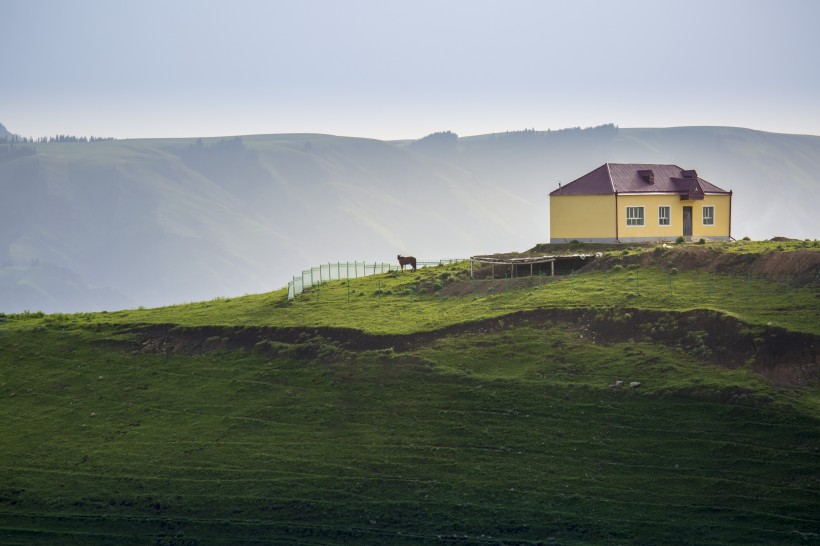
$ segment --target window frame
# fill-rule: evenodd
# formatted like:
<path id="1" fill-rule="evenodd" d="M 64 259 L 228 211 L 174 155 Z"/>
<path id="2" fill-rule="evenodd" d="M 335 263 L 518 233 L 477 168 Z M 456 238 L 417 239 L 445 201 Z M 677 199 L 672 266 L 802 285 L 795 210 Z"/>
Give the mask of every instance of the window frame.
<path id="1" fill-rule="evenodd" d="M 626 226 L 629 227 L 643 227 L 646 225 L 645 216 L 645 206 L 641 205 L 636 206 L 626 206 L 625 218 Z M 630 209 L 640 209 L 640 217 L 630 217 Z M 634 223 L 638 221 L 639 219 L 640 223 Z"/>
<path id="2" fill-rule="evenodd" d="M 703 226 L 713 226 L 716 224 L 715 219 L 715 205 L 702 205 L 702 213 L 701 218 Z M 712 210 L 709 218 L 711 221 L 707 223 L 707 218 L 706 213 L 707 209 Z"/>
<path id="3" fill-rule="evenodd" d="M 658 225 L 666 227 L 671 226 L 671 209 L 672 209 L 671 205 L 658 205 Z M 661 209 L 667 209 L 668 215 L 664 219 L 661 215 Z M 666 220 L 666 224 L 661 221 L 665 219 Z"/>

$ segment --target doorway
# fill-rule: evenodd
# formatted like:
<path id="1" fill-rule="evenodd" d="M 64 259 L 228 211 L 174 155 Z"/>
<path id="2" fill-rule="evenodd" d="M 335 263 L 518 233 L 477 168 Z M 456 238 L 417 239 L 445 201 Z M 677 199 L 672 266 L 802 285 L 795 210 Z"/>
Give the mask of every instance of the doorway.
<path id="1" fill-rule="evenodd" d="M 692 236 L 692 206 L 683 206 L 683 236 L 688 237 Z"/>

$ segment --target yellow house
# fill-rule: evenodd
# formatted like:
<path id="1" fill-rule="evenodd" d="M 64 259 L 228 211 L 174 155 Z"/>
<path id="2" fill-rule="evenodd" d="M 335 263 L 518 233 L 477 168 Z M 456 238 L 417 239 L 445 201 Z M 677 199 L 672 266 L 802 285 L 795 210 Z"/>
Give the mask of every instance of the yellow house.
<path id="1" fill-rule="evenodd" d="M 731 236 L 731 206 L 732 192 L 724 190 L 700 178 L 694 170 L 685 170 L 675 165 L 607 163 L 550 193 L 550 243 L 560 243 L 575 240 L 586 242 L 614 242 L 675 241 L 680 235 L 689 240 L 729 240 Z"/>

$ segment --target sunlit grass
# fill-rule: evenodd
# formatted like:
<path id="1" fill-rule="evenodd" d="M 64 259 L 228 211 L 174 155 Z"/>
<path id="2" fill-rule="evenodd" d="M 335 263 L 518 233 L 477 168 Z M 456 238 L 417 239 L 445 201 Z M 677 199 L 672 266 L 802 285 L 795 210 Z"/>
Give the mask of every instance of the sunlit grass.
<path id="1" fill-rule="evenodd" d="M 691 271 L 674 274 L 653 267 L 627 268 L 570 275 L 566 277 L 492 281 L 472 280 L 464 276 L 465 264 L 429 268 L 418 273 L 384 274 L 343 281 L 332 281 L 307 291 L 288 303 L 285 290 L 256 295 L 151 309 L 72 315 L 71 322 L 108 324 L 163 323 L 196 326 L 213 325 L 291 327 L 325 326 L 354 328 L 373 333 L 408 333 L 433 329 L 461 322 L 498 316 L 515 311 L 546 308 L 618 307 L 682 311 L 694 309 L 710 309 L 729 314 L 751 324 L 780 326 L 795 331 L 820 333 L 820 309 L 817 286 L 790 287 L 785 283 Z M 461 296 L 446 296 L 431 286 L 443 275 L 449 275 L 444 284 L 462 283 Z M 36 315 L 15 315 L 16 319 L 43 320 Z M 493 283 L 495 291 L 488 293 L 487 286 Z M 522 283 L 535 283 L 535 286 L 521 287 Z"/>

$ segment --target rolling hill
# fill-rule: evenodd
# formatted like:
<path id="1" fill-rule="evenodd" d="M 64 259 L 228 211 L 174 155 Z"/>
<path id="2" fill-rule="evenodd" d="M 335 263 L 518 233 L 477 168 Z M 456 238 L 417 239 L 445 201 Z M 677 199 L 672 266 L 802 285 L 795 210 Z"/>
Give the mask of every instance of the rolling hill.
<path id="1" fill-rule="evenodd" d="M 287 302 L 285 290 L 161 308 L 98 313 L 0 315 L 0 542 L 7 544 L 156 544 L 186 546 L 210 544 L 512 544 L 814 544 L 820 537 L 820 421 L 818 268 L 820 255 L 816 242 L 745 242 L 621 248 L 587 245 L 557 252 L 602 252 L 591 264 L 566 277 L 471 278 L 469 262 L 325 283 Z"/>
<path id="2" fill-rule="evenodd" d="M 744 129 L 712 127 L 629 129 L 606 126 L 548 132 L 525 131 L 461 138 L 452 136 L 395 142 L 311 134 L 272 135 L 201 139 L 166 139 L 40 143 L 32 153 L 7 153 L 0 162 L 0 311 L 11 312 L 26 310 L 70 311 L 150 306 L 259 292 L 286 284 L 290 276 L 319 263 L 354 260 L 391 261 L 400 253 L 425 258 L 451 258 L 502 250 L 520 250 L 548 240 L 548 194 L 561 181 L 569 181 L 607 161 L 674 163 L 697 170 L 705 179 L 734 192 L 733 235 L 760 238 L 782 235 L 800 238 L 817 237 L 820 221 L 813 208 L 820 199 L 820 137 L 773 134 Z"/>

